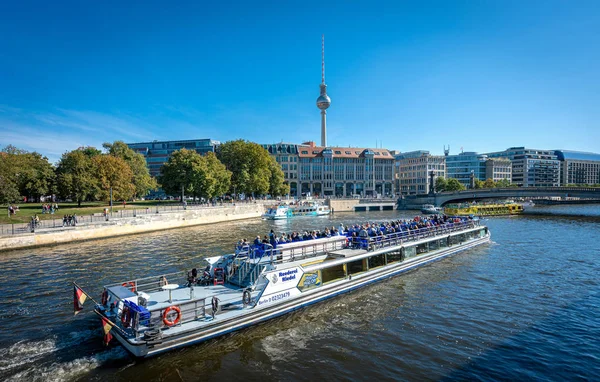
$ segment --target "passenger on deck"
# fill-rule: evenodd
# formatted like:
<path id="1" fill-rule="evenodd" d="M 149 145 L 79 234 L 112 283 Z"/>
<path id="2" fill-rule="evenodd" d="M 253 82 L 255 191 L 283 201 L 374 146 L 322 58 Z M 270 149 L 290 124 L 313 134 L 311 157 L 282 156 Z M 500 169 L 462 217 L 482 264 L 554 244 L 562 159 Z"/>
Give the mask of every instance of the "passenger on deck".
<path id="1" fill-rule="evenodd" d="M 195 284 L 196 284 L 198 280 L 197 276 L 198 276 L 197 270 L 198 269 L 194 268 L 192 270 L 188 272 L 188 276 L 187 280 L 188 282 L 187 286 L 190 287 Z"/>

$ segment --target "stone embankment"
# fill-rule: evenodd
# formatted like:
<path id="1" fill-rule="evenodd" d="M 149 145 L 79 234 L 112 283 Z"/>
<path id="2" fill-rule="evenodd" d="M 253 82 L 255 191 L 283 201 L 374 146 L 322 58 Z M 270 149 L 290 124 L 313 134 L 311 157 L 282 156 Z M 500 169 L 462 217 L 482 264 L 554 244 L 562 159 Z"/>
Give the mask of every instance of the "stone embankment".
<path id="1" fill-rule="evenodd" d="M 199 225 L 260 217 L 264 212 L 264 204 L 243 204 L 232 206 L 219 206 L 140 215 L 134 217 L 114 218 L 104 221 L 85 224 L 72 227 L 45 229 L 38 230 L 34 233 L 0 237 L 0 251 L 81 241 L 113 237 Z"/>

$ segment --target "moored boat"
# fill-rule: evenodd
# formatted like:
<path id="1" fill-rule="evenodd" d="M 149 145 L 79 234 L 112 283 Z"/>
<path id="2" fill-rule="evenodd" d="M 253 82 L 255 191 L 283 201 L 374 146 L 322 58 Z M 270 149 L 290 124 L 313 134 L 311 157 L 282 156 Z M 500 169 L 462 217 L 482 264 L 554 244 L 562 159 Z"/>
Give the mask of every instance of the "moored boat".
<path id="1" fill-rule="evenodd" d="M 431 220 L 420 218 L 413 221 L 394 224 L 369 225 L 351 228 L 342 235 L 278 244 L 239 245 L 232 254 L 207 258 L 205 270 L 163 274 L 106 285 L 100 302 L 95 307 L 106 333 L 115 337 L 122 346 L 135 357 L 149 357 L 174 349 L 205 341 L 258 323 L 441 259 L 460 251 L 488 242 L 490 238 L 490 231 L 478 221 L 466 218 L 446 220 L 441 217 Z M 82 289 L 75 286 L 76 299 Z"/>

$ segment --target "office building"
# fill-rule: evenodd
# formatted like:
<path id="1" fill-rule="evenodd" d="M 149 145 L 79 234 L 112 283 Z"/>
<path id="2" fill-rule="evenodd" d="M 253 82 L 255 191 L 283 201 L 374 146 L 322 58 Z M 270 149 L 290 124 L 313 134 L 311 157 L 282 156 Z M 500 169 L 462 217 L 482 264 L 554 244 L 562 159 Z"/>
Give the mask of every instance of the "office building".
<path id="1" fill-rule="evenodd" d="M 555 187 L 560 185 L 560 162 L 553 150 L 547 150 L 531 149 L 523 147 L 513 147 L 504 151 L 491 153 L 486 154 L 490 158 L 505 158 L 510 160 L 512 164 L 512 183 L 520 187 Z"/>
<path id="2" fill-rule="evenodd" d="M 600 185 L 600 154 L 563 150 L 555 150 L 554 152 L 560 162 L 561 181 L 560 182 L 562 186 L 571 185 Z"/>
<path id="3" fill-rule="evenodd" d="M 439 177 L 446 178 L 446 164 L 445 157 L 432 155 L 427 151 L 420 150 L 418 151 L 408 152 L 395 155 L 396 181 L 396 189 L 398 193 L 402 195 L 419 194 L 427 194 L 435 185 L 435 179 Z M 430 172 L 433 171 L 433 184 L 430 183 Z"/>
<path id="4" fill-rule="evenodd" d="M 141 153 L 144 157 L 151 176 L 155 177 L 160 175 L 160 169 L 164 163 L 166 163 L 173 152 L 184 148 L 188 150 L 193 150 L 200 154 L 204 154 L 210 151 L 214 152 L 216 148 L 221 142 L 210 139 L 199 139 L 197 140 L 163 141 L 157 141 L 137 143 L 128 143 L 127 145 L 136 152 Z"/>

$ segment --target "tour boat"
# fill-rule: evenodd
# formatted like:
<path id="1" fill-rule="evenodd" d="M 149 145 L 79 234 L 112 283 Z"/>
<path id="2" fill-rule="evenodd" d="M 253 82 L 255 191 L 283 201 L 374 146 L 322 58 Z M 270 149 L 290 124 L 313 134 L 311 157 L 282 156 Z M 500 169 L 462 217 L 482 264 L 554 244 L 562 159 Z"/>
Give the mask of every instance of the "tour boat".
<path id="1" fill-rule="evenodd" d="M 106 342 L 113 337 L 133 356 L 144 358 L 212 339 L 253 325 L 436 261 L 466 249 L 489 242 L 491 233 L 480 221 L 466 218 L 453 218 L 447 222 L 429 227 L 402 229 L 398 226 L 397 232 L 368 236 L 364 229 L 347 237 L 343 235 L 279 244 L 275 248 L 269 244 L 237 246 L 235 253 L 206 258 L 206 267 L 198 273 L 195 268 L 189 272 L 170 273 L 123 281 L 105 286 L 101 301 L 93 309 L 101 318 Z M 87 294 L 75 283 L 75 311 L 80 310 Z"/>
<path id="2" fill-rule="evenodd" d="M 514 215 L 523 213 L 523 205 L 516 203 L 509 203 L 507 204 L 486 204 L 478 205 L 480 204 L 466 205 L 447 205 L 444 209 L 445 214 L 453 216 L 482 216 L 505 215 Z"/>
<path id="3" fill-rule="evenodd" d="M 439 207 L 435 207 L 434 205 L 428 204 L 424 204 L 421 209 L 421 212 L 428 215 L 441 214 L 443 213 L 443 208 Z"/>
<path id="4" fill-rule="evenodd" d="M 318 203 L 309 203 L 307 204 L 303 204 L 290 206 L 290 210 L 292 211 L 292 216 L 324 216 L 328 215 L 332 212 L 329 207 Z"/>

